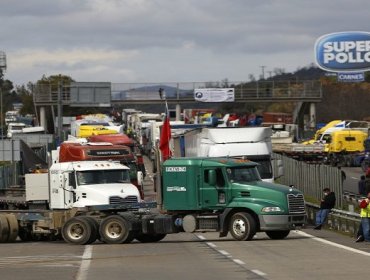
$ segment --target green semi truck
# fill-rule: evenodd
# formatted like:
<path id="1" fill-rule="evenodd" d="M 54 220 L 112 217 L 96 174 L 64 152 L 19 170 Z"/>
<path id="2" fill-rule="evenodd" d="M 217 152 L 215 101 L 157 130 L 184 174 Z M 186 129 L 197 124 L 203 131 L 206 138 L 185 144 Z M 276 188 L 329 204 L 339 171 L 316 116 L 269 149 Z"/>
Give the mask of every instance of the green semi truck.
<path id="1" fill-rule="evenodd" d="M 157 200 L 155 204 L 146 203 L 137 211 L 127 210 L 123 206 L 109 213 L 109 224 L 100 221 L 99 217 L 95 217 L 96 224 L 95 228 L 86 230 L 78 225 L 78 220 L 68 226 L 73 229 L 73 238 L 65 238 L 66 242 L 78 244 L 86 244 L 92 240 L 88 235 L 97 230 L 104 235 L 104 242 L 114 244 L 131 242 L 134 238 L 141 242 L 156 242 L 162 239 L 168 234 L 183 232 L 219 232 L 220 237 L 225 237 L 229 232 L 236 241 L 251 240 L 257 232 L 264 232 L 272 239 L 284 239 L 292 229 L 301 226 L 306 222 L 305 201 L 302 193 L 295 188 L 262 181 L 259 175 L 256 163 L 246 160 L 227 158 L 173 158 L 164 162 L 155 181 L 157 185 Z M 136 207 L 126 207 L 131 209 Z"/>
<path id="2" fill-rule="evenodd" d="M 303 225 L 306 220 L 305 203 L 303 195 L 300 191 L 294 188 L 262 181 L 257 170 L 257 163 L 246 160 L 227 158 L 172 158 L 162 164 L 155 182 L 157 186 L 157 202 L 145 202 L 138 200 L 138 190 L 133 186 L 137 196 L 123 197 L 129 194 L 130 186 L 118 183 L 114 190 L 111 185 L 98 182 L 92 185 L 84 185 L 79 181 L 72 180 L 76 174 L 87 171 L 85 165 L 91 164 L 95 167 L 88 172 L 108 172 L 107 168 L 114 169 L 113 171 L 128 172 L 127 167 L 118 167 L 109 162 L 74 162 L 77 171 L 52 168 L 50 172 L 50 184 L 45 189 L 45 200 L 49 194 L 50 210 L 0 210 L 0 243 L 14 241 L 18 236 L 23 240 L 34 240 L 38 235 L 55 239 L 61 237 L 67 242 L 73 244 L 89 244 L 98 239 L 109 244 L 127 243 L 135 239 L 141 242 L 157 242 L 167 235 L 182 232 L 219 232 L 220 237 L 225 237 L 229 232 L 235 240 L 251 240 L 257 232 L 264 232 L 272 239 L 282 239 L 289 235 L 290 230 Z M 31 193 L 40 192 L 37 183 Z M 116 189 L 119 194 L 108 194 Z M 141 182 L 143 176 L 137 176 Z M 110 181 L 115 182 L 113 176 Z"/>

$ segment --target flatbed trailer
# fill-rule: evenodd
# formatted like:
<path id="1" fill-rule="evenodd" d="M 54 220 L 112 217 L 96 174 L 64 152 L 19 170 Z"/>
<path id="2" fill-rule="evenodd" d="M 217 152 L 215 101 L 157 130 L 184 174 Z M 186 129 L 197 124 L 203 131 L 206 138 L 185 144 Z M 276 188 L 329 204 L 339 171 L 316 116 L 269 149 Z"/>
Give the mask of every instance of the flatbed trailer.
<path id="1" fill-rule="evenodd" d="M 327 152 L 325 152 L 325 148 L 324 144 L 309 144 L 291 143 L 289 144 L 273 144 L 272 147 L 273 152 L 284 155 L 299 161 L 303 161 L 308 163 L 312 163 L 319 164 L 324 162 L 327 156 Z"/>

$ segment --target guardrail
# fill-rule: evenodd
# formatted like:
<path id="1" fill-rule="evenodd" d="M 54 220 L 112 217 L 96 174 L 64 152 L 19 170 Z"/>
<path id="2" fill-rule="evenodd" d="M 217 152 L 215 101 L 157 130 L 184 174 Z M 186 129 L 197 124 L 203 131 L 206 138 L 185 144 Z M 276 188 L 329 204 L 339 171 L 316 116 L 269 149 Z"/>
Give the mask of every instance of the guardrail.
<path id="1" fill-rule="evenodd" d="M 354 212 L 340 210 L 338 209 L 332 209 L 328 217 L 328 220 L 324 227 L 333 230 L 352 236 L 356 236 L 357 232 L 359 228 L 361 219 L 359 214 Z M 310 224 L 314 224 L 316 215 L 319 209 L 318 205 L 306 202 L 307 219 Z"/>

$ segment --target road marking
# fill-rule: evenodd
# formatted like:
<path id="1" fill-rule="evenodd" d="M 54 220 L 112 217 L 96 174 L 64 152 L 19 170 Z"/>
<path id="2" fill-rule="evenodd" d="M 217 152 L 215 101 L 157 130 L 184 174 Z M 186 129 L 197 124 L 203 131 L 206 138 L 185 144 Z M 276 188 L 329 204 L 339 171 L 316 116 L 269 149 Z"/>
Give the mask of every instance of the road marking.
<path id="1" fill-rule="evenodd" d="M 326 244 L 342 249 L 355 253 L 360 254 L 366 256 L 370 256 L 370 253 L 366 252 L 356 249 L 343 245 L 333 242 L 326 240 L 322 238 L 316 237 L 307 233 L 300 231 L 295 231 L 299 234 L 303 236 L 308 237 L 316 241 Z"/>
<path id="2" fill-rule="evenodd" d="M 359 179 L 355 177 L 350 177 L 355 180 L 359 180 Z"/>
<path id="3" fill-rule="evenodd" d="M 222 250 L 221 250 L 217 250 L 219 253 L 229 258 L 232 256 L 226 251 Z"/>
<path id="4" fill-rule="evenodd" d="M 217 247 L 214 243 L 210 242 L 206 242 L 207 245 L 212 248 L 216 248 Z"/>
<path id="5" fill-rule="evenodd" d="M 246 264 L 242 261 L 238 259 L 233 259 L 234 262 L 240 265 L 244 265 Z"/>
<path id="6" fill-rule="evenodd" d="M 35 255 L 31 256 L 26 256 L 4 257 L 0 257 L 0 267 L 13 266 L 21 265 L 22 266 L 51 266 L 78 266 L 77 262 L 81 261 L 81 256 L 67 255 Z"/>
<path id="7" fill-rule="evenodd" d="M 267 275 L 263 272 L 259 270 L 255 269 L 254 269 L 250 271 L 252 271 L 252 272 L 260 276 L 264 276 Z"/>
<path id="8" fill-rule="evenodd" d="M 94 248 L 90 245 L 86 245 L 88 246 L 85 246 L 84 255 L 83 253 L 81 264 L 79 270 L 77 274 L 76 280 L 86 280 L 89 268 L 91 262 L 92 252 L 92 248 Z"/>
<path id="9" fill-rule="evenodd" d="M 205 242 L 206 245 L 217 252 L 233 261 L 233 262 L 241 267 L 245 270 L 254 274 L 255 274 L 253 278 L 254 279 L 260 279 L 259 276 L 262 277 L 266 275 L 265 273 L 257 269 L 249 270 L 249 269 L 245 267 L 246 263 L 239 259 L 233 259 L 232 256 L 227 251 L 223 250 L 216 249 L 217 247 L 214 243 L 210 242 Z M 195 234 L 199 239 L 203 241 L 207 239 L 204 236 Z M 263 279 L 265 278 L 260 278 Z M 79 280 L 81 279 L 76 279 Z"/>

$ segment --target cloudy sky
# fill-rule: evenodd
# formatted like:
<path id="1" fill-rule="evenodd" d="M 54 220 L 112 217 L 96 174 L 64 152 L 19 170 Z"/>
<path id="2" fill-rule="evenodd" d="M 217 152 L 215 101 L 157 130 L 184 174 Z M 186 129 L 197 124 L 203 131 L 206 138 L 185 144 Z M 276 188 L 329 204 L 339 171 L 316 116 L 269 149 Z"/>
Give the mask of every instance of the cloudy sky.
<path id="1" fill-rule="evenodd" d="M 35 82 L 43 76 L 58 74 L 68 75 L 78 82 L 103 81 L 118 83 L 141 82 L 186 82 L 219 81 L 226 78 L 232 81 L 246 81 L 251 73 L 257 77 L 261 74 L 263 65 L 266 77 L 276 68 L 283 68 L 287 72 L 291 72 L 314 63 L 314 45 L 317 38 L 328 33 L 343 31 L 369 31 L 370 7 L 369 0 L 212 0 L 23 0 L 0 0 L 0 51 L 6 52 L 7 62 L 7 70 L 4 77 L 17 85 Z"/>

